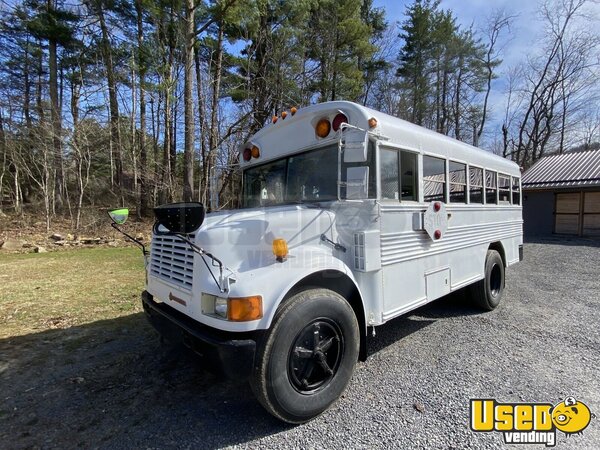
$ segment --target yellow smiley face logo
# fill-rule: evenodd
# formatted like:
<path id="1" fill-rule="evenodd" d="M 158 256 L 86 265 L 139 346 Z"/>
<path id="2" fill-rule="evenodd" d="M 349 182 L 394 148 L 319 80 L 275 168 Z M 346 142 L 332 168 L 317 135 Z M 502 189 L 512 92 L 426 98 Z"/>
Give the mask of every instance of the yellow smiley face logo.
<path id="1" fill-rule="evenodd" d="M 557 429 L 567 434 L 577 433 L 581 432 L 589 425 L 592 416 L 590 410 L 586 405 L 579 401 L 576 401 L 573 397 L 569 397 L 564 401 L 557 404 L 552 410 L 552 420 Z"/>

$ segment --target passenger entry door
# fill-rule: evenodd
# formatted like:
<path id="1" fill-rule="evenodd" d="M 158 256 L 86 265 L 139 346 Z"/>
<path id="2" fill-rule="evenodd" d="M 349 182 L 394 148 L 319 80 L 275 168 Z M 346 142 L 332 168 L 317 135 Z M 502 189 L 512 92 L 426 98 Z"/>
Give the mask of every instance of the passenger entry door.
<path id="1" fill-rule="evenodd" d="M 386 143 L 379 143 L 379 156 L 381 231 L 381 256 L 383 292 L 383 321 L 388 320 L 409 310 L 427 301 L 425 272 L 427 265 L 424 259 L 417 257 L 430 246 L 423 231 L 422 217 L 426 207 L 419 201 L 422 197 L 419 180 L 422 176 L 422 158 L 418 152 L 408 150 Z"/>

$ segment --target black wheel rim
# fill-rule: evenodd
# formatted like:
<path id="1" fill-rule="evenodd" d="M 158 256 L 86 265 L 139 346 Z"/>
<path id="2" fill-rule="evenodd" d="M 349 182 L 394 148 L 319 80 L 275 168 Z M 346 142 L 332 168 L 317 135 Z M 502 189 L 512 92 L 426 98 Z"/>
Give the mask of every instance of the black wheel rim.
<path id="1" fill-rule="evenodd" d="M 344 349 L 344 339 L 339 326 L 332 320 L 325 318 L 321 318 L 313 321 L 302 329 L 291 346 L 288 358 L 288 373 L 292 386 L 299 392 L 303 394 L 312 394 L 325 388 L 335 376 L 340 365 Z"/>
<path id="2" fill-rule="evenodd" d="M 496 297 L 501 290 L 502 286 L 502 274 L 500 266 L 497 264 L 493 264 L 490 274 L 490 289 L 492 296 Z"/>

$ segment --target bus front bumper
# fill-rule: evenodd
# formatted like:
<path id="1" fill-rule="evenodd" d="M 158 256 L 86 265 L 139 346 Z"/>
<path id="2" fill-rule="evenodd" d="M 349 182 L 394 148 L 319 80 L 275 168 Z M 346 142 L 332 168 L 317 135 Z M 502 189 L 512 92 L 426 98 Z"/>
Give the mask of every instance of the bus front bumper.
<path id="1" fill-rule="evenodd" d="M 199 355 L 207 365 L 207 369 L 213 372 L 222 373 L 229 378 L 240 380 L 248 377 L 252 373 L 256 348 L 257 333 L 234 333 L 218 330 L 202 324 L 163 303 L 154 301 L 153 296 L 146 291 L 142 292 L 142 302 L 146 316 L 150 323 L 163 337 L 171 342 L 182 343 Z"/>

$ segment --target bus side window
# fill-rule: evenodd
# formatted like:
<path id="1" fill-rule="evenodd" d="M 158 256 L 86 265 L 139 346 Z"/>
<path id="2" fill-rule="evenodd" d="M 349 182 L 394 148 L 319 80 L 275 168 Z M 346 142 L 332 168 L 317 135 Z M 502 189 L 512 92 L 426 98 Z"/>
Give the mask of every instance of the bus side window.
<path id="1" fill-rule="evenodd" d="M 381 199 L 392 199 L 399 200 L 398 169 L 399 168 L 398 153 L 396 150 L 381 149 L 380 156 Z"/>
<path id="2" fill-rule="evenodd" d="M 512 179 L 512 204 L 515 205 L 519 205 L 520 203 L 520 181 L 519 177 L 511 177 Z"/>
<path id="3" fill-rule="evenodd" d="M 483 195 L 483 169 L 475 167 L 469 167 L 469 176 L 470 186 L 469 195 L 471 204 L 482 204 L 484 196 Z"/>
<path id="4" fill-rule="evenodd" d="M 445 201 L 445 186 L 446 182 L 445 163 L 444 159 L 423 155 L 423 186 L 424 200 L 425 202 L 438 201 Z"/>
<path id="5" fill-rule="evenodd" d="M 505 175 L 500 175 L 499 173 L 498 177 L 499 199 L 499 203 L 504 204 L 510 204 L 510 192 L 511 188 L 510 183 L 510 177 Z"/>
<path id="6" fill-rule="evenodd" d="M 466 192 L 466 164 L 450 161 L 449 164 L 450 198 L 450 203 L 467 203 Z"/>
<path id="7" fill-rule="evenodd" d="M 401 200 L 406 201 L 418 201 L 417 192 L 417 154 L 404 151 L 400 151 L 400 170 L 401 176 L 400 180 L 401 196 Z"/>
<path id="8" fill-rule="evenodd" d="M 497 187 L 496 172 L 486 170 L 485 175 L 486 173 L 486 204 L 497 204 Z"/>

